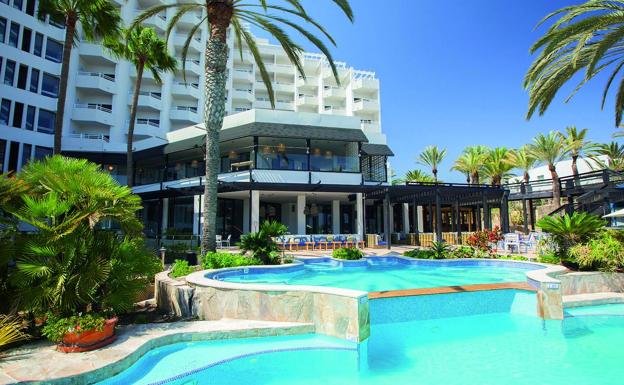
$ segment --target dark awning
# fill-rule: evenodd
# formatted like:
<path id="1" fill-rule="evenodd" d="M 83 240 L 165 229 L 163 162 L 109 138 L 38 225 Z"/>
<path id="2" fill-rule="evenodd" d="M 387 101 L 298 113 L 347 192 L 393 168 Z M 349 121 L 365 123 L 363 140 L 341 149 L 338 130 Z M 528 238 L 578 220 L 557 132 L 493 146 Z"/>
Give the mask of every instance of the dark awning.
<path id="1" fill-rule="evenodd" d="M 390 148 L 386 144 L 381 144 L 363 143 L 361 147 L 362 152 L 367 155 L 395 156 Z"/>

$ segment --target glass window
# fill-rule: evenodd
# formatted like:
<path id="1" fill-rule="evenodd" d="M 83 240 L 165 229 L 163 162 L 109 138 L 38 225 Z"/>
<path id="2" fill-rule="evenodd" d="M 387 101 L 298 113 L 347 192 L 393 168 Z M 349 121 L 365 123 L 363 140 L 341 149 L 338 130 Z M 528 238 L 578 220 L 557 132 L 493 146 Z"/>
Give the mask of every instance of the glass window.
<path id="1" fill-rule="evenodd" d="M 19 102 L 16 102 L 14 106 L 13 119 L 13 127 L 17 128 L 21 128 L 22 126 L 23 117 L 24 109 L 24 104 Z"/>
<path id="2" fill-rule="evenodd" d="M 32 150 L 32 145 L 30 144 L 23 144 L 22 153 L 22 160 L 21 167 L 23 167 L 28 164 L 31 158 Z"/>
<path id="3" fill-rule="evenodd" d="M 33 106 L 28 106 L 27 110 L 25 126 L 25 129 L 33 131 L 34 127 L 34 123 L 36 108 Z"/>
<path id="4" fill-rule="evenodd" d="M 42 80 L 41 94 L 47 96 L 56 98 L 57 96 L 58 98 L 59 79 L 58 77 L 51 75 L 47 73 L 44 73 Z"/>
<path id="5" fill-rule="evenodd" d="M 13 0 L 13 7 L 17 9 L 22 10 L 23 2 L 22 0 Z"/>
<path id="6" fill-rule="evenodd" d="M 7 99 L 2 99 L 2 100 L 0 108 L 0 124 L 8 125 L 10 112 L 11 105 L 11 101 Z"/>
<path id="7" fill-rule="evenodd" d="M 308 171 L 308 166 L 307 143 L 306 139 L 275 138 L 261 137 L 258 140 L 258 150 L 256 168 L 261 169 L 286 170 L 293 170 Z"/>
<path id="8" fill-rule="evenodd" d="M 8 5 L 9 4 L 9 0 L 0 0 L 0 3 L 3 3 Z"/>
<path id="9" fill-rule="evenodd" d="M 22 37 L 21 49 L 26 52 L 30 52 L 31 39 L 32 35 L 32 30 L 29 29 L 24 27 Z"/>
<path id="10" fill-rule="evenodd" d="M 323 140 L 311 140 L 311 170 L 315 171 L 334 172 L 360 172 L 359 150 L 358 142 L 327 141 Z"/>
<path id="11" fill-rule="evenodd" d="M 4 140 L 0 139 L 0 174 L 3 173 L 4 167 L 4 162 L 6 151 L 6 140 Z"/>
<path id="12" fill-rule="evenodd" d="M 35 38 L 34 49 L 33 51 L 34 55 L 39 56 L 39 58 L 42 54 L 43 44 L 43 38 L 44 36 L 40 33 L 36 33 Z"/>
<path id="13" fill-rule="evenodd" d="M 5 38 L 6 32 L 7 21 L 5 18 L 1 17 L 0 18 L 0 43 L 4 43 L 5 42 Z"/>
<path id="14" fill-rule="evenodd" d="M 175 229 L 176 234 L 193 234 L 194 198 L 190 196 L 188 197 L 178 197 L 170 198 L 169 203 L 168 229 Z"/>
<path id="15" fill-rule="evenodd" d="M 36 93 L 38 92 L 40 71 L 36 69 L 32 68 L 31 68 L 30 89 L 30 91 Z"/>
<path id="16" fill-rule="evenodd" d="M 35 159 L 38 160 L 44 159 L 46 157 L 51 156 L 53 152 L 52 148 L 37 146 L 35 146 Z"/>
<path id="17" fill-rule="evenodd" d="M 21 89 L 26 89 L 28 73 L 28 66 L 21 64 L 19 68 L 18 74 L 17 87 Z"/>
<path id="18" fill-rule="evenodd" d="M 202 151 L 198 149 L 192 149 L 190 150 L 182 151 L 170 154 L 168 157 L 168 163 L 166 171 L 166 176 L 167 180 L 175 180 L 200 176 L 205 174 L 205 164 L 203 161 L 204 156 Z"/>
<path id="19" fill-rule="evenodd" d="M 19 146 L 19 142 L 11 141 L 9 147 L 8 169 L 8 171 L 17 171 L 18 161 Z"/>
<path id="20" fill-rule="evenodd" d="M 11 86 L 13 86 L 15 72 L 16 64 L 15 62 L 11 60 L 7 60 L 7 62 L 5 70 L 4 80 L 4 84 Z"/>
<path id="21" fill-rule="evenodd" d="M 248 170 L 253 167 L 253 159 L 252 155 L 253 149 L 253 137 L 248 137 L 225 142 L 220 144 L 220 155 L 221 161 L 220 172 L 226 173 L 229 172 L 234 172 Z"/>
<path id="22" fill-rule="evenodd" d="M 17 48 L 19 39 L 19 35 L 20 25 L 16 23 L 12 22 L 11 22 L 9 34 L 9 45 L 13 46 L 13 47 Z"/>
<path id="23" fill-rule="evenodd" d="M 33 16 L 35 15 L 35 0 L 27 0 L 26 3 L 26 11 L 25 11 L 28 15 Z"/>
<path id="24" fill-rule="evenodd" d="M 50 111 L 42 109 L 39 109 L 37 128 L 37 131 L 50 134 L 54 133 L 55 112 Z"/>
<path id="25" fill-rule="evenodd" d="M 62 58 L 63 44 L 49 38 L 47 40 L 45 58 L 51 61 L 58 63 L 62 62 Z"/>

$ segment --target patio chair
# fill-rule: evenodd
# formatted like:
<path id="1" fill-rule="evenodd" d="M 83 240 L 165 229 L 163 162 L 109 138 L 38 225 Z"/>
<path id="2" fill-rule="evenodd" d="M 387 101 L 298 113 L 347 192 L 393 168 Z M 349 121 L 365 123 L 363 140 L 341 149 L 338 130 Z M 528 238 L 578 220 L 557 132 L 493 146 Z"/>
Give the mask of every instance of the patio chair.
<path id="1" fill-rule="evenodd" d="M 320 237 L 313 237 L 314 244 L 314 248 L 316 248 L 320 250 L 322 250 L 323 245 L 326 251 L 328 248 L 328 243 L 327 238 L 323 236 L 318 236 Z"/>
<path id="2" fill-rule="evenodd" d="M 515 233 L 507 233 L 509 234 L 504 234 L 503 244 L 505 252 L 506 251 L 510 249 L 512 253 L 514 249 L 515 248 L 519 254 L 520 252 L 520 239 L 519 234 Z"/>
<path id="3" fill-rule="evenodd" d="M 222 248 L 223 246 L 223 242 L 222 235 L 216 235 L 216 248 Z"/>
<path id="4" fill-rule="evenodd" d="M 222 247 L 231 247 L 231 234 L 229 234 L 227 238 L 224 240 L 222 240 Z"/>

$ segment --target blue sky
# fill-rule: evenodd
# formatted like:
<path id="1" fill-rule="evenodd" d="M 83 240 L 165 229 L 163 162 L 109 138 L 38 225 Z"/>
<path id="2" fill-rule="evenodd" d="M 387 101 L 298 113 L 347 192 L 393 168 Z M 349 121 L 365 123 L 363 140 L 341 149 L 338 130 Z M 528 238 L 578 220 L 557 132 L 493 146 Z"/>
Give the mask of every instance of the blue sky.
<path id="1" fill-rule="evenodd" d="M 415 164 L 415 158 L 426 145 L 435 144 L 448 149 L 448 156 L 440 168 L 440 178 L 448 182 L 461 182 L 465 179 L 460 173 L 449 171 L 453 161 L 467 145 L 479 145 L 517 147 L 530 141 L 536 133 L 564 129 L 569 125 L 589 128 L 591 141 L 609 142 L 614 129 L 613 98 L 609 99 L 603 112 L 600 108 L 600 99 L 604 83 L 600 78 L 586 86 L 566 105 L 563 100 L 567 94 L 564 89 L 543 117 L 535 116 L 528 123 L 525 119 L 528 96 L 522 85 L 524 75 L 532 60 L 527 50 L 545 29 L 533 30 L 539 20 L 553 10 L 580 1 L 542 0 L 384 0 L 351 0 L 356 19 L 353 26 L 340 14 L 329 0 L 304 1 L 312 15 L 328 28 L 338 45 L 333 51 L 336 60 L 341 60 L 358 69 L 375 71 L 381 83 L 382 127 L 396 156 L 390 161 L 399 176 L 409 169 L 423 167 Z M 296 38 L 308 49 L 313 48 L 302 39 Z"/>

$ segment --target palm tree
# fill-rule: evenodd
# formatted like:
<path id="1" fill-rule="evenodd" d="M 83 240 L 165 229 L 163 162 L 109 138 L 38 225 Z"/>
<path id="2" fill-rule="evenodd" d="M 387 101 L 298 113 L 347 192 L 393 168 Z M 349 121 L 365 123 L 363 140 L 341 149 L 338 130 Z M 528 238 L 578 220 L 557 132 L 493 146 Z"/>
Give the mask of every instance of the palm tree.
<path id="1" fill-rule="evenodd" d="M 64 20 L 65 32 L 62 61 L 54 129 L 54 146 L 53 150 L 55 154 L 60 153 L 62 149 L 62 132 L 67 92 L 67 87 L 72 47 L 77 38 L 76 31 L 78 22 L 82 28 L 83 37 L 89 41 L 109 36 L 116 36 L 119 31 L 119 24 L 121 20 L 118 9 L 109 0 L 39 0 L 38 15 L 42 16 L 49 15 L 52 20 Z"/>
<path id="2" fill-rule="evenodd" d="M 541 51 L 530 67 L 525 77 L 524 85 L 529 91 L 529 106 L 527 115 L 529 119 L 537 110 L 541 116 L 547 109 L 559 90 L 580 71 L 584 69 L 584 77 L 566 101 L 570 99 L 582 86 L 598 74 L 607 69 L 611 72 L 607 78 L 602 97 L 603 108 L 610 87 L 624 66 L 624 2 L 608 0 L 591 0 L 582 4 L 567 6 L 549 14 L 537 25 L 539 26 L 558 17 L 546 32 L 531 48 L 530 53 Z M 620 126 L 624 104 L 624 79 L 620 79 L 615 100 L 615 125 Z"/>
<path id="3" fill-rule="evenodd" d="M 577 161 L 580 155 L 583 153 L 590 143 L 590 142 L 585 139 L 588 129 L 586 128 L 579 130 L 574 126 L 566 127 L 566 133 L 561 135 L 567 150 L 570 154 L 572 159 L 572 172 L 575 179 L 578 178 L 578 174 Z"/>
<path id="4" fill-rule="evenodd" d="M 512 151 L 504 147 L 498 147 L 490 150 L 487 154 L 483 167 L 483 174 L 491 180 L 492 185 L 498 186 L 501 185 L 502 181 L 514 175 L 510 172 L 514 167 L 511 157 Z"/>
<path id="5" fill-rule="evenodd" d="M 537 162 L 537 161 L 530 153 L 528 146 L 524 146 L 519 149 L 514 151 L 510 155 L 510 160 L 514 167 L 522 170 L 523 174 L 523 179 L 525 183 L 528 183 L 530 179 L 529 170 L 533 168 Z"/>
<path id="6" fill-rule="evenodd" d="M 470 183 L 475 184 L 480 184 L 480 174 L 483 170 L 483 166 L 489 150 L 486 146 L 478 145 L 465 148 L 463 152 L 455 161 L 451 170 L 459 171 L 465 174 L 470 174 Z"/>
<path id="7" fill-rule="evenodd" d="M 169 22 L 166 33 L 167 39 L 178 21 L 185 13 L 206 10 L 205 14 L 197 24 L 190 29 L 181 54 L 183 61 L 183 69 L 189 46 L 196 32 L 203 26 L 208 27 L 209 35 L 205 49 L 205 98 L 204 117 L 206 133 L 206 149 L 204 203 L 201 248 L 202 254 L 209 250 L 216 250 L 217 186 L 220 160 L 219 139 L 225 113 L 225 107 L 228 48 L 226 38 L 227 31 L 230 26 L 241 55 L 244 43 L 249 48 L 268 92 L 271 105 L 275 106 L 275 97 L 269 76 L 253 36 L 242 24 L 246 23 L 265 31 L 276 39 L 301 76 L 305 78 L 301 57 L 302 48 L 292 40 L 283 27 L 288 27 L 302 35 L 324 54 L 337 82 L 341 82 L 330 52 L 323 41 L 297 23 L 304 22 L 311 25 L 318 30 L 335 46 L 335 42 L 322 25 L 308 15 L 300 0 L 279 1 L 275 4 L 269 0 L 252 0 L 245 2 L 237 0 L 190 0 L 183 3 L 176 2 L 152 7 L 144 12 L 135 19 L 133 26 L 141 24 L 145 20 L 171 8 L 178 9 Z M 353 21 L 353 14 L 348 0 L 332 0 L 349 19 Z"/>
<path id="8" fill-rule="evenodd" d="M 617 171 L 624 171 L 624 145 L 621 145 L 613 141 L 606 144 L 594 144 L 589 150 L 592 160 L 602 169 L 611 169 Z M 599 158 L 599 156 L 606 157 L 606 160 Z"/>
<path id="9" fill-rule="evenodd" d="M 419 169 L 414 169 L 416 170 L 411 170 L 407 171 L 403 180 L 407 182 L 428 182 L 430 183 L 438 181 L 435 178 Z"/>
<path id="10" fill-rule="evenodd" d="M 127 150 L 127 184 L 131 187 L 134 181 L 133 152 L 133 144 L 134 130 L 137 112 L 137 107 L 144 70 L 150 70 L 157 83 L 161 83 L 160 72 L 171 72 L 175 71 L 177 63 L 175 58 L 168 54 L 166 42 L 158 36 L 154 29 L 141 26 L 137 26 L 136 28 L 123 31 L 123 42 L 115 38 L 106 38 L 104 44 L 113 54 L 119 58 L 130 61 L 135 67 L 137 73 L 134 88 L 132 102 L 130 110 L 130 118 L 128 127 Z"/>
<path id="11" fill-rule="evenodd" d="M 444 149 L 440 150 L 437 146 L 427 146 L 423 151 L 417 158 L 417 163 L 431 167 L 432 174 L 435 182 L 437 182 L 438 165 L 441 163 L 446 156 L 448 150 Z"/>
<path id="12" fill-rule="evenodd" d="M 561 160 L 569 153 L 560 133 L 552 131 L 547 135 L 539 134 L 533 139 L 533 143 L 528 145 L 528 151 L 530 155 L 539 161 L 546 163 L 551 174 L 552 182 L 553 202 L 556 207 L 560 207 L 560 198 L 561 194 L 558 175 L 555 166 Z"/>

